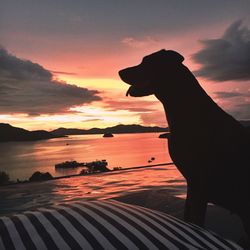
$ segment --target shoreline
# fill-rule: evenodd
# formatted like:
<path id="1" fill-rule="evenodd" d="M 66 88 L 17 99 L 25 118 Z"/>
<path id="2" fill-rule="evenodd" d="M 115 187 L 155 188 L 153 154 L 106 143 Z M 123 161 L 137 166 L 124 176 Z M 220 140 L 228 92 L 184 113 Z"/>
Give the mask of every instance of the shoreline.
<path id="1" fill-rule="evenodd" d="M 98 175 L 105 173 L 122 172 L 122 171 L 131 170 L 141 169 L 154 167 L 165 166 L 174 165 L 174 163 L 173 162 L 169 162 L 167 163 L 162 163 L 149 165 L 137 166 L 126 168 L 117 169 L 104 172 L 96 172 L 85 174 L 77 174 L 67 175 L 52 177 L 52 179 L 37 181 L 31 181 L 27 180 L 16 182 L 11 182 L 6 184 L 0 185 L 0 187 L 2 187 L 14 185 L 20 184 L 35 183 L 39 183 L 47 181 L 52 181 L 60 179 L 64 179 L 68 178 L 79 177 Z"/>
<path id="2" fill-rule="evenodd" d="M 21 128 L 13 126 L 7 123 L 0 123 L 0 130 L 1 134 L 6 135 L 2 138 L 0 138 L 0 143 L 9 142 L 24 142 L 44 140 L 67 137 L 71 135 L 103 135 L 107 133 L 116 134 L 122 134 L 145 133 L 163 133 L 169 131 L 168 127 L 161 127 L 153 126 L 155 127 L 148 126 L 144 126 L 137 124 L 133 124 L 127 125 L 119 124 L 111 127 L 101 128 L 80 129 L 74 128 L 59 128 L 49 131 L 38 129 L 40 130 L 31 131 Z"/>

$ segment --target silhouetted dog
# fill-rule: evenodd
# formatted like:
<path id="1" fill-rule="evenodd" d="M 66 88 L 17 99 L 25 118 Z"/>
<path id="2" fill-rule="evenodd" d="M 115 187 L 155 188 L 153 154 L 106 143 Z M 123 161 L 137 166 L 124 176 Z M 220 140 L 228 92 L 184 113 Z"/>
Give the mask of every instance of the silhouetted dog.
<path id="1" fill-rule="evenodd" d="M 195 223 L 199 225 L 204 225 L 207 203 L 210 202 L 218 205 L 238 214 L 241 218 L 249 237 L 250 233 L 250 175 L 249 140 L 248 135 L 244 127 L 232 117 L 221 109 L 204 91 L 188 68 L 182 64 L 184 58 L 178 52 L 162 50 L 142 58 L 142 63 L 136 66 L 124 69 L 119 72 L 121 79 L 132 86 L 128 89 L 127 95 L 138 97 L 154 94 L 163 104 L 171 133 L 168 143 L 170 155 L 176 166 L 186 179 L 187 183 L 187 196 L 184 216 L 185 220 Z"/>

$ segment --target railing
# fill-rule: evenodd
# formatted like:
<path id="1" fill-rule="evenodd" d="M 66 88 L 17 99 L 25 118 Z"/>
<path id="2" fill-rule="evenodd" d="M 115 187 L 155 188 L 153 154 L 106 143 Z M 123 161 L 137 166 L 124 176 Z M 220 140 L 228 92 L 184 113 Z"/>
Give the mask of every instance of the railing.
<path id="1" fill-rule="evenodd" d="M 136 169 L 147 168 L 152 167 L 163 166 L 170 165 L 174 165 L 174 164 L 173 162 L 169 162 L 167 163 L 163 163 L 150 165 L 138 166 L 126 168 L 122 168 L 121 170 L 131 170 Z"/>

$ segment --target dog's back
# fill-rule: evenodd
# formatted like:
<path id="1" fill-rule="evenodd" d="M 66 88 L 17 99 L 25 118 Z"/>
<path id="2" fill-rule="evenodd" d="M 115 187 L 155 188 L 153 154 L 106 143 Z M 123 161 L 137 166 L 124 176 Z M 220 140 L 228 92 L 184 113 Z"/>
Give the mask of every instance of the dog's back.
<path id="1" fill-rule="evenodd" d="M 175 129 L 175 124 L 172 125 L 173 129 L 171 138 L 169 141 L 170 154 L 176 164 L 188 181 L 192 182 L 194 178 L 202 178 L 198 181 L 202 181 L 209 201 L 224 207 L 232 211 L 240 210 L 242 206 L 242 202 L 247 203 L 250 201 L 250 137 L 246 128 L 231 116 L 219 107 L 205 92 L 200 86 L 198 82 L 189 70 L 183 65 L 182 74 L 183 80 L 186 89 L 185 94 L 190 95 L 189 104 L 193 109 L 188 114 L 188 121 L 189 125 L 187 125 L 187 118 L 183 114 L 183 119 L 178 121 L 180 125 Z"/>

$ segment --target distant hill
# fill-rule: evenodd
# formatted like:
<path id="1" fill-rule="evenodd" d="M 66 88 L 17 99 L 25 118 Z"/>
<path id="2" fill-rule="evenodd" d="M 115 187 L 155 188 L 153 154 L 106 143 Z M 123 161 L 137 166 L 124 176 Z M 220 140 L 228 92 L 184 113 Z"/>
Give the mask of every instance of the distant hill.
<path id="1" fill-rule="evenodd" d="M 132 124 L 134 125 L 118 125 L 101 129 L 102 128 L 94 128 L 86 130 L 84 129 L 75 129 L 59 128 L 55 130 L 51 131 L 51 133 L 57 136 L 70 135 L 74 135 L 93 134 L 101 134 L 110 133 L 114 134 L 131 133 L 138 133 L 157 132 L 167 132 L 169 128 L 164 128 L 155 126 L 153 127 L 149 127 L 138 125 Z"/>
<path id="2" fill-rule="evenodd" d="M 138 133 L 159 132 L 169 132 L 169 129 L 155 126 L 154 127 L 150 127 L 138 125 L 132 124 L 134 125 L 124 125 L 120 124 L 122 125 L 117 125 L 112 127 L 102 128 L 93 128 L 86 130 L 86 129 L 66 128 L 59 128 L 55 130 L 54 130 L 50 132 L 56 136 L 74 135 L 95 134 L 101 134 L 110 133 L 114 134 L 131 133 Z M 250 129 L 250 120 L 245 120 L 247 121 L 240 121 L 249 131 Z"/>
<path id="3" fill-rule="evenodd" d="M 43 130 L 31 131 L 26 130 L 21 128 L 11 126 L 10 124 L 0 123 L 0 142 L 15 141 L 32 141 L 45 139 L 49 139 L 53 138 L 58 137 L 51 133 Z"/>
<path id="4" fill-rule="evenodd" d="M 30 131 L 20 128 L 11 126 L 10 124 L 0 123 L 0 142 L 15 141 L 32 141 L 39 140 L 48 139 L 67 136 L 67 135 L 102 134 L 109 133 L 113 134 L 134 133 L 162 132 L 169 132 L 169 129 L 155 126 L 154 127 L 150 127 L 138 125 L 132 124 L 134 125 L 117 125 L 112 127 L 102 128 L 81 129 L 67 128 L 59 128 L 55 130 L 49 132 L 44 130 Z M 246 128 L 250 132 L 250 121 L 248 120 L 246 121 L 240 121 Z"/>

